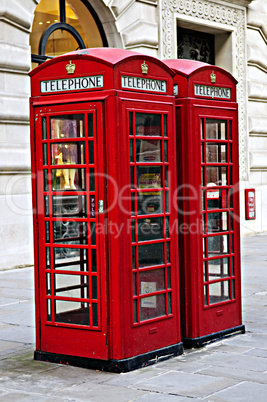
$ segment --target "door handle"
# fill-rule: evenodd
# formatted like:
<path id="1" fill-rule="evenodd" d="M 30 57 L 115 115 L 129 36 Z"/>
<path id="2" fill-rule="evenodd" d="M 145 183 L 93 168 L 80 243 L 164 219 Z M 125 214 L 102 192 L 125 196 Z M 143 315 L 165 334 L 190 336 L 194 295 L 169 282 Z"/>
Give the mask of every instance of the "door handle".
<path id="1" fill-rule="evenodd" d="M 99 200 L 98 203 L 98 210 L 99 214 L 102 214 L 104 211 L 104 201 L 103 200 Z"/>

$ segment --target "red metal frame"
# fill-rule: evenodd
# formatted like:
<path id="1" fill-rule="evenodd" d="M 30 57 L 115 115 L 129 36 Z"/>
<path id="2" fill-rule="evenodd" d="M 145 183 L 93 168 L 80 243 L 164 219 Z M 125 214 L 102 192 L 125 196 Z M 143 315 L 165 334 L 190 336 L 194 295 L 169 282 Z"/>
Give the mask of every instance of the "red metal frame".
<path id="1" fill-rule="evenodd" d="M 176 101 L 178 180 L 179 236 L 181 307 L 181 326 L 183 343 L 187 346 L 199 346 L 212 339 L 233 332 L 244 332 L 241 315 L 240 243 L 239 212 L 238 112 L 236 101 L 235 79 L 228 73 L 218 67 L 187 60 L 167 60 L 164 62 L 176 72 L 174 83 L 178 85 L 178 93 Z M 221 87 L 231 91 L 231 99 L 214 99 L 204 96 L 195 96 L 194 84 L 200 84 L 204 87 Z M 211 121 L 226 122 L 226 138 L 206 138 L 206 124 Z M 208 175 L 220 172 L 224 174 L 224 183 L 207 182 Z M 207 148 L 211 154 L 224 154 L 223 158 L 216 161 L 206 154 Z M 232 137 L 228 138 L 231 125 Z M 212 299 L 210 291 L 215 293 Z M 211 83 L 211 78 L 217 81 Z"/>

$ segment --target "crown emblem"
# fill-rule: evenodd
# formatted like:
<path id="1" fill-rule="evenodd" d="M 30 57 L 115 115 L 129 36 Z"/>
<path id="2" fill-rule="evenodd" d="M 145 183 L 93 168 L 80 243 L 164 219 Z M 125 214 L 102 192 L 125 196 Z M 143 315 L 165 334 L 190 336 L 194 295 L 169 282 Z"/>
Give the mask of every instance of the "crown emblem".
<path id="1" fill-rule="evenodd" d="M 141 70 L 143 74 L 147 74 L 148 72 L 148 66 L 144 60 L 143 64 L 141 64 Z"/>
<path id="2" fill-rule="evenodd" d="M 67 74 L 73 74 L 75 71 L 76 66 L 70 59 L 69 64 L 66 65 L 66 68 Z"/>
<path id="3" fill-rule="evenodd" d="M 211 74 L 210 73 L 211 83 L 215 83 L 216 81 L 216 76 L 213 70 Z"/>

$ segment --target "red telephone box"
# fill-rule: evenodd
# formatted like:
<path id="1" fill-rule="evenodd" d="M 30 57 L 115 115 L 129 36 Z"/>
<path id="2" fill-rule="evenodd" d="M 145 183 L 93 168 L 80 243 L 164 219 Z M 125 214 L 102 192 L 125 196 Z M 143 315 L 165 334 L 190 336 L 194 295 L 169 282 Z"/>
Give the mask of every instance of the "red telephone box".
<path id="1" fill-rule="evenodd" d="M 176 212 L 171 202 L 171 194 L 176 186 L 174 119 L 173 72 L 159 60 L 126 50 L 98 48 L 79 51 L 55 58 L 39 66 L 30 73 L 32 89 L 31 106 L 31 129 L 35 254 L 36 327 L 36 344 L 35 359 L 45 360 L 120 372 L 143 366 L 162 356 L 180 355 L 183 351 L 180 335 L 177 234 L 170 231 L 176 220 Z"/>
<path id="2" fill-rule="evenodd" d="M 176 98 L 178 181 L 177 197 L 178 201 L 180 276 L 181 310 L 181 323 L 182 339 L 185 346 L 200 346 L 209 341 L 233 333 L 244 333 L 241 315 L 240 243 L 239 214 L 239 173 L 238 144 L 238 107 L 236 101 L 236 81 L 229 73 L 218 67 L 191 60 L 165 60 L 166 65 L 173 69 L 176 74 L 174 78 L 174 86 Z"/>

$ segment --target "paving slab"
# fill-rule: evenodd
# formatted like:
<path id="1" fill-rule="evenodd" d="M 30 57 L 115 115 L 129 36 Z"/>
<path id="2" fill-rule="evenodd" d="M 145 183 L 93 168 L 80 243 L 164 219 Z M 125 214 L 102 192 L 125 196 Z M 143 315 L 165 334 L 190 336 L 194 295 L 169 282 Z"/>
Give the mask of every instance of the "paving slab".
<path id="1" fill-rule="evenodd" d="M 193 398 L 200 397 L 204 397 L 218 391 L 236 384 L 236 380 L 220 377 L 216 377 L 205 375 L 183 373 L 181 372 L 169 372 L 151 379 L 145 380 L 140 382 L 133 387 L 144 390 L 162 392 L 169 394 L 181 396 L 187 396 Z"/>
<path id="2" fill-rule="evenodd" d="M 233 402 L 238 401 L 242 402 L 247 401 L 266 402 L 267 390 L 267 385 L 245 382 L 243 382 L 234 386 L 230 388 L 216 393 L 206 398 L 210 402 L 229 402 L 229 401 Z"/>

